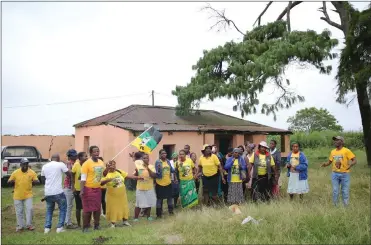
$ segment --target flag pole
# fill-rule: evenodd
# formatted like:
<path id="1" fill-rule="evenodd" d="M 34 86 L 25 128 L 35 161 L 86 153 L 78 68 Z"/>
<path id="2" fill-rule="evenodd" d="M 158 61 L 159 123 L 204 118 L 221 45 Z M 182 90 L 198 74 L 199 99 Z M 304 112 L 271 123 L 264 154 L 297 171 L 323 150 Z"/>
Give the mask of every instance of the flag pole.
<path id="1" fill-rule="evenodd" d="M 136 139 L 137 138 L 139 137 L 153 127 L 154 126 L 152 126 L 148 128 L 142 133 L 132 141 L 126 146 L 118 153 L 117 152 L 116 156 L 115 156 L 110 160 L 112 161 L 118 156 L 127 148 L 133 143 Z"/>

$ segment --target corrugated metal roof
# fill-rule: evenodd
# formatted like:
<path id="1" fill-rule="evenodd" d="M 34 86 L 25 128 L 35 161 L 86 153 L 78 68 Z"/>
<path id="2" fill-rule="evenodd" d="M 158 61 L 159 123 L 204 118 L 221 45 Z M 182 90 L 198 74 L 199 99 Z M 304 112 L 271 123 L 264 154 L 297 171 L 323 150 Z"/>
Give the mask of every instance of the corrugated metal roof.
<path id="1" fill-rule="evenodd" d="M 96 126 L 104 124 L 108 124 L 133 131 L 144 131 L 144 124 L 152 124 L 161 131 L 233 131 L 240 132 L 263 133 L 292 133 L 289 131 L 275 128 L 259 124 L 245 120 L 220 113 L 216 111 L 208 110 L 199 110 L 197 114 L 185 116 L 176 116 L 174 107 L 139 105 L 132 105 L 128 107 L 99 117 L 76 124 L 74 127 L 81 127 Z"/>

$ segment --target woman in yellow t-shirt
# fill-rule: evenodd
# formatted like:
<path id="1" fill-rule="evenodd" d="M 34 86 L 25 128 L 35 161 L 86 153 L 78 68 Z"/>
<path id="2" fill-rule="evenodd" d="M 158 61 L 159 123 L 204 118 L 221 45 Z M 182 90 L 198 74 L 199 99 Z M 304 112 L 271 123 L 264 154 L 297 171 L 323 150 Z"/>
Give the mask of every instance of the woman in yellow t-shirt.
<path id="1" fill-rule="evenodd" d="M 195 182 L 194 178 L 197 176 L 196 169 L 194 163 L 191 159 L 186 157 L 186 153 L 184 150 L 180 150 L 179 153 L 179 159 L 178 164 L 177 166 L 179 175 L 180 183 L 180 188 L 181 204 L 183 208 L 189 208 L 194 206 L 198 204 L 198 195 L 196 189 Z"/>
<path id="2" fill-rule="evenodd" d="M 82 200 L 83 206 L 83 232 L 87 232 L 90 226 L 91 216 L 93 213 L 94 223 L 94 230 L 100 230 L 100 226 L 101 202 L 101 198 L 102 194 L 100 186 L 101 181 L 105 167 L 104 163 L 98 159 L 100 151 L 97 146 L 91 146 L 89 150 L 91 157 L 82 165 L 81 170 L 81 186 L 80 195 Z"/>
<path id="3" fill-rule="evenodd" d="M 162 206 L 163 208 L 163 200 L 165 199 L 167 200 L 169 215 L 173 215 L 174 206 L 172 194 L 172 183 L 171 176 L 174 176 L 174 182 L 177 183 L 177 179 L 176 177 L 174 168 L 171 166 L 170 162 L 167 158 L 167 154 L 165 150 L 161 149 L 159 152 L 160 157 L 156 161 L 155 165 L 156 173 L 156 188 L 155 186 L 157 200 L 156 205 L 156 212 L 157 218 L 161 218 L 163 211 Z"/>
<path id="4" fill-rule="evenodd" d="M 286 167 L 288 172 L 287 173 L 288 178 L 289 176 L 288 187 L 287 192 L 289 193 L 291 201 L 294 197 L 294 194 L 299 194 L 300 199 L 302 199 L 304 194 L 309 192 L 309 187 L 307 177 L 308 162 L 306 157 L 304 153 L 299 150 L 301 146 L 296 141 L 291 144 L 292 151 L 288 154 Z"/>
<path id="5" fill-rule="evenodd" d="M 228 198 L 227 202 L 232 205 L 233 204 L 242 204 L 245 200 L 243 190 L 243 183 L 247 178 L 247 165 L 244 156 L 240 155 L 241 149 L 235 148 L 233 151 L 233 156 L 228 158 L 224 167 L 224 169 L 228 171 L 228 175 L 227 179 L 229 184 L 228 187 Z"/>
<path id="6" fill-rule="evenodd" d="M 136 167 L 134 175 L 143 178 L 142 180 L 137 180 L 136 193 L 135 217 L 134 222 L 138 221 L 139 215 L 142 209 L 146 215 L 149 221 L 153 220 L 151 216 L 151 207 L 156 207 L 156 194 L 154 190 L 154 184 L 153 180 L 154 180 L 156 176 L 156 172 L 154 166 L 149 164 L 149 155 L 141 152 L 137 152 L 134 154 L 135 160 L 135 165 Z"/>
<path id="7" fill-rule="evenodd" d="M 254 153 L 250 159 L 249 159 L 251 164 L 249 167 L 249 172 L 253 171 L 252 178 L 252 198 L 255 203 L 258 200 L 264 201 L 268 201 L 270 199 L 272 186 L 271 178 L 274 177 L 274 170 L 275 164 L 273 159 L 269 152 L 269 148 L 266 142 L 262 140 L 258 147 L 258 151 Z"/>
<path id="8" fill-rule="evenodd" d="M 132 179 L 138 179 L 141 177 L 135 176 L 130 176 L 125 172 L 116 168 L 116 162 L 113 160 L 107 164 L 108 171 L 107 175 L 103 178 L 101 182 L 101 186 L 106 185 L 107 187 L 106 217 L 107 221 L 111 222 L 111 228 L 115 227 L 117 222 L 122 220 L 124 226 L 131 226 L 128 221 L 129 215 L 129 210 L 126 189 L 125 182 L 124 184 L 125 178 Z"/>
<path id="9" fill-rule="evenodd" d="M 206 143 L 203 147 L 202 152 L 203 156 L 200 157 L 199 162 L 198 168 L 199 168 L 198 172 L 198 176 L 202 175 L 203 193 L 204 204 L 209 206 L 209 195 L 211 194 L 213 202 L 218 203 L 218 196 L 217 198 L 219 183 L 219 177 L 221 176 L 223 183 L 227 183 L 223 177 L 223 171 L 222 167 L 218 158 L 215 154 L 212 154 L 212 147 Z"/>

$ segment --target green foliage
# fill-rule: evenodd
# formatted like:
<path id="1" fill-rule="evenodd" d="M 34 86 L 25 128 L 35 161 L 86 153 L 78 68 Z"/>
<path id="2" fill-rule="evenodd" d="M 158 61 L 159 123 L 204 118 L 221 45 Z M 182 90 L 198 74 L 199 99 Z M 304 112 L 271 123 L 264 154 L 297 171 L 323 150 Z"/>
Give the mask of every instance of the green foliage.
<path id="1" fill-rule="evenodd" d="M 204 51 L 204 55 L 193 68 L 197 72 L 187 86 L 177 86 L 172 93 L 178 97 L 177 114 L 182 115 L 189 114 L 194 107 L 198 107 L 201 99 L 206 97 L 212 101 L 217 98 L 225 97 L 234 99 L 236 103 L 232 110 L 241 110 L 241 116 L 257 112 L 259 103 L 261 104 L 260 112 L 268 115 L 272 113 L 276 119 L 275 112 L 283 108 L 290 108 L 294 103 L 304 101 L 304 97 L 291 92 L 287 87 L 291 83 L 283 78 L 285 68 L 290 64 L 309 64 L 314 66 L 322 73 L 329 74 L 332 67 L 323 64 L 323 60 L 336 58 L 336 54 L 331 53 L 332 48 L 337 45 L 338 41 L 331 38 L 331 34 L 327 29 L 319 34 L 310 30 L 304 32 L 298 31 L 286 32 L 286 21 L 277 21 L 256 28 L 246 34 L 244 40 L 238 43 L 232 41 L 209 51 Z M 267 83 L 273 83 L 282 93 L 273 104 L 261 103 L 258 97 Z"/>
<path id="2" fill-rule="evenodd" d="M 348 92 L 355 91 L 357 83 L 362 83 L 368 90 L 370 96 L 371 94 L 371 35 L 371 4 L 369 8 L 361 12 L 351 7 L 348 8 L 351 18 L 349 25 L 349 29 L 346 36 L 345 46 L 341 53 L 339 67 L 337 76 L 338 82 L 338 96 L 337 101 L 344 104 L 346 101 L 345 96 Z"/>
<path id="3" fill-rule="evenodd" d="M 327 149 L 334 147 L 334 144 L 332 138 L 334 136 L 340 135 L 344 137 L 345 141 L 345 146 L 351 149 L 364 149 L 364 141 L 362 132 L 349 132 L 327 131 L 323 131 L 319 132 L 313 132 L 309 133 L 299 132 L 296 133 L 290 137 L 290 141 L 293 142 L 295 141 L 300 143 L 302 148 L 305 149 L 311 148 L 312 149 L 324 148 Z"/>
<path id="4" fill-rule="evenodd" d="M 303 131 L 307 132 L 320 131 L 328 130 L 341 131 L 343 130 L 342 126 L 338 125 L 335 117 L 329 113 L 330 112 L 326 109 L 311 107 L 312 108 L 307 108 L 300 110 L 296 112 L 295 116 L 289 117 L 287 121 L 290 124 L 289 129 L 293 131 Z"/>

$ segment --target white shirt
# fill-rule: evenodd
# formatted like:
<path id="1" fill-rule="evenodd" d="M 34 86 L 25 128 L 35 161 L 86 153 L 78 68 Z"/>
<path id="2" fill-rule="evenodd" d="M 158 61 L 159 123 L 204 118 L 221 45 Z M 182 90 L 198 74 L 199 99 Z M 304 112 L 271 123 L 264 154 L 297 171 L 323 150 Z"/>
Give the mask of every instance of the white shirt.
<path id="1" fill-rule="evenodd" d="M 43 166 L 41 172 L 41 176 L 45 176 L 45 196 L 57 195 L 63 193 L 62 179 L 64 174 L 64 173 L 68 172 L 68 168 L 67 168 L 66 164 L 65 164 L 61 162 L 51 161 Z"/>

